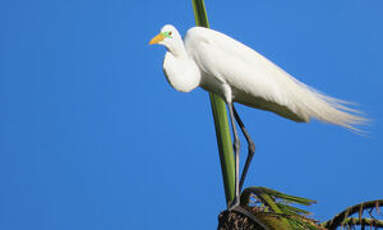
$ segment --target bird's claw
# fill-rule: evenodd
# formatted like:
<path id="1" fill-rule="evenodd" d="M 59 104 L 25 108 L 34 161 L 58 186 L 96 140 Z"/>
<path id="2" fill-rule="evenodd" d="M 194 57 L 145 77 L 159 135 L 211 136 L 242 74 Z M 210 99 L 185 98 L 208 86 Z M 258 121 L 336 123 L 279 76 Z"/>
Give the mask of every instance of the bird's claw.
<path id="1" fill-rule="evenodd" d="M 231 211 L 235 210 L 237 207 L 240 207 L 240 202 L 237 198 L 233 198 L 235 199 L 230 203 L 228 210 Z"/>

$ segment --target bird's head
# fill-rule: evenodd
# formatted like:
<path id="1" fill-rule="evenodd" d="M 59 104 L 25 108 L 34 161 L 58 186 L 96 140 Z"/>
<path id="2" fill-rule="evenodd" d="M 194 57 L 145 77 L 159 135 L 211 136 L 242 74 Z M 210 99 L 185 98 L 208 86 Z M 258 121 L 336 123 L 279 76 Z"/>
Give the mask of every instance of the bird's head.
<path id="1" fill-rule="evenodd" d="M 163 45 L 169 49 L 170 48 L 173 46 L 175 46 L 180 40 L 180 36 L 177 30 L 174 26 L 170 25 L 166 25 L 164 26 L 163 26 L 160 33 L 153 38 L 152 39 L 149 43 L 150 45 L 154 44 L 158 44 Z"/>

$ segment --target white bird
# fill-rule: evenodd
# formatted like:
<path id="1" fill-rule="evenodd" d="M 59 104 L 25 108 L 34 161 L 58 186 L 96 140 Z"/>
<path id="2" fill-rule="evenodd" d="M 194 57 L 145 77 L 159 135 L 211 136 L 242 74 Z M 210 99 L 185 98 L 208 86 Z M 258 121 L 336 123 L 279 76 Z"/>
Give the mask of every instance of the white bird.
<path id="1" fill-rule="evenodd" d="M 347 102 L 327 96 L 313 89 L 296 79 L 259 53 L 229 36 L 214 30 L 202 27 L 193 27 L 187 31 L 184 41 L 175 27 L 171 25 L 165 25 L 159 34 L 152 39 L 149 44 L 159 44 L 165 46 L 167 50 L 163 64 L 163 70 L 170 85 L 177 90 L 183 92 L 189 92 L 199 86 L 222 97 L 228 106 L 234 138 L 234 150 L 236 158 L 236 198 L 230 207 L 236 207 L 239 203 L 239 192 L 241 188 L 254 151 L 254 145 L 250 138 L 233 105 L 234 102 L 255 108 L 270 111 L 288 119 L 298 122 L 309 122 L 312 117 L 322 121 L 350 129 L 357 130 L 354 126 L 363 123 L 367 120 L 355 114 L 359 111 L 346 107 Z M 241 178 L 241 183 L 239 183 L 239 141 L 234 119 L 236 119 L 249 144 L 249 154 Z"/>

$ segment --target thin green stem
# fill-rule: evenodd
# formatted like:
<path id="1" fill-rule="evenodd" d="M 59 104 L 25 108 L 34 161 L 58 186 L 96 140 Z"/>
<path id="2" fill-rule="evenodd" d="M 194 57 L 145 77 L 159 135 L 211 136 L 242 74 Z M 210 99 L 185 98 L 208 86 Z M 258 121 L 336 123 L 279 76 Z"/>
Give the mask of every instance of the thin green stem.
<path id="1" fill-rule="evenodd" d="M 230 130 L 228 120 L 225 103 L 222 98 L 212 93 L 209 93 L 212 111 L 214 119 L 217 141 L 219 152 L 220 159 L 225 191 L 226 200 L 228 205 L 234 199 L 235 193 L 235 164 L 232 146 L 232 142 L 230 134 Z M 198 26 L 209 27 L 208 17 L 207 16 L 204 0 L 192 0 L 196 24 Z"/>

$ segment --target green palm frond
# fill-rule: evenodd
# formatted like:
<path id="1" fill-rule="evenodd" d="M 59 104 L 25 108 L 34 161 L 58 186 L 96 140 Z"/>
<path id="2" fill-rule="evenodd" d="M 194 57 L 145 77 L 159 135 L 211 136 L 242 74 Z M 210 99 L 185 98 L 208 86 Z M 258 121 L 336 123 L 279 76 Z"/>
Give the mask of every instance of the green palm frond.
<path id="1" fill-rule="evenodd" d="M 308 206 L 316 202 L 316 201 L 283 193 L 275 190 L 263 187 L 249 187 L 244 190 L 241 196 L 241 205 L 247 206 L 258 218 L 260 213 L 265 217 L 264 221 L 275 222 L 277 221 L 289 227 L 284 227 L 295 230 L 319 230 L 324 228 L 318 225 L 318 222 L 307 217 L 310 213 L 310 212 L 303 209 L 292 206 L 292 204 L 295 204 Z M 272 222 L 269 226 L 274 226 Z"/>
<path id="2" fill-rule="evenodd" d="M 267 195 L 273 198 L 273 200 L 279 200 L 278 203 L 288 203 L 286 204 L 293 203 L 308 206 L 312 204 L 316 203 L 316 201 L 309 199 L 282 193 L 278 191 L 263 187 L 249 187 L 244 190 L 242 194 L 243 199 L 245 199 L 244 202 L 246 202 L 246 199 L 250 199 L 250 195 L 254 195 L 258 197 L 258 198 L 262 200 L 264 195 Z"/>
<path id="3" fill-rule="evenodd" d="M 371 200 L 373 201 L 368 201 L 357 204 L 347 208 L 341 212 L 336 215 L 331 219 L 322 223 L 321 226 L 331 230 L 344 226 L 355 226 L 359 225 L 363 227 L 364 226 L 373 226 L 377 228 L 383 228 L 383 221 L 379 220 L 372 216 L 372 212 L 375 210 L 377 214 L 382 215 L 380 207 L 383 207 L 383 200 Z M 370 216 L 370 218 L 363 218 L 363 216 L 366 211 Z M 359 216 L 356 218 L 350 217 L 355 214 Z"/>

